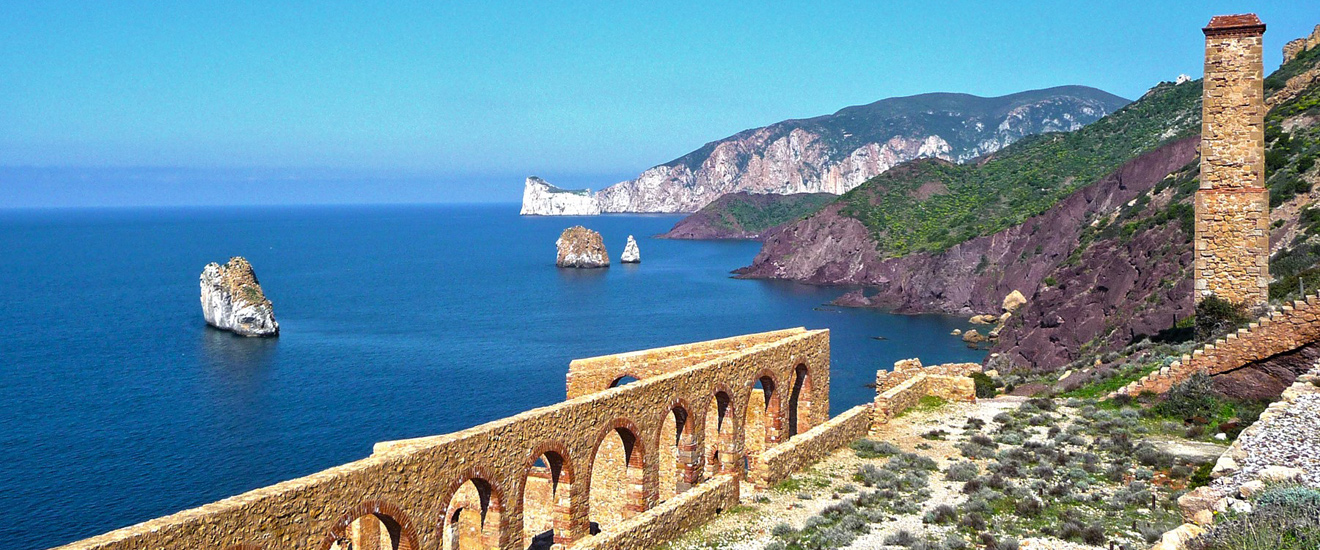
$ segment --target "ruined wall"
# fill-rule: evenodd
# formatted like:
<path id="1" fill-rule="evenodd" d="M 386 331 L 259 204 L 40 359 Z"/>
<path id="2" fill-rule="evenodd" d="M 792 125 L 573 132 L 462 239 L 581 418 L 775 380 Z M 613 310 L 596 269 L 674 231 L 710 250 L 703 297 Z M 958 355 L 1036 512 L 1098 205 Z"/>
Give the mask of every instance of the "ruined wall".
<path id="1" fill-rule="evenodd" d="M 804 332 L 805 328 L 794 328 L 707 341 L 597 357 L 578 359 L 571 362 L 566 376 L 567 398 L 570 399 L 608 389 L 613 382 L 624 376 L 630 376 L 640 379 L 666 374 L 710 360 L 739 352 L 755 345 L 775 341 L 783 337 Z"/>
<path id="2" fill-rule="evenodd" d="M 919 375 L 954 377 L 965 377 L 974 372 L 982 372 L 982 366 L 977 363 L 952 363 L 924 366 L 918 358 L 896 361 L 891 371 L 877 371 L 876 380 L 877 393 L 881 393 Z"/>
<path id="3" fill-rule="evenodd" d="M 1183 356 L 1172 364 L 1148 375 L 1109 395 L 1113 397 L 1122 394 L 1134 396 L 1144 392 L 1163 393 L 1199 372 L 1215 375 L 1238 369 L 1246 365 L 1292 351 L 1320 339 L 1320 296 L 1312 295 L 1303 300 L 1297 300 L 1265 315 L 1249 325 Z"/>
<path id="4" fill-rule="evenodd" d="M 1206 37 L 1201 148 L 1200 188 L 1195 195 L 1195 230 L 1194 285 L 1197 302 L 1210 295 L 1254 307 L 1266 303 L 1268 296 L 1268 223 L 1268 193 L 1264 187 L 1264 118 L 1266 113 L 1263 84 L 1262 38 L 1265 27 L 1255 15 L 1215 16 L 1203 31 Z"/>
<path id="5" fill-rule="evenodd" d="M 644 549 L 653 548 L 712 519 L 720 512 L 738 504 L 740 483 L 735 476 L 723 475 L 712 479 L 658 506 L 622 523 L 617 531 L 585 539 L 572 547 L 576 550 L 599 549 Z"/>
<path id="6" fill-rule="evenodd" d="M 860 405 L 845 412 L 797 437 L 772 448 L 764 453 L 750 476 L 758 488 L 768 487 L 788 477 L 792 472 L 797 471 L 827 456 L 834 451 L 867 434 L 871 423 L 871 407 L 867 405 Z"/>
<path id="7" fill-rule="evenodd" d="M 905 410 L 916 405 L 923 396 L 927 395 L 928 387 L 928 378 L 924 376 L 919 376 L 909 379 L 890 389 L 878 394 L 873 405 L 873 417 L 871 429 L 873 432 L 880 426 L 887 423 Z"/>
<path id="8" fill-rule="evenodd" d="M 450 515 L 452 497 L 462 488 L 478 484 L 479 505 L 484 509 L 485 546 L 508 549 L 525 548 L 523 499 L 527 476 L 534 471 L 536 458 L 550 451 L 562 457 L 559 491 L 566 492 L 562 504 L 555 504 L 556 541 L 570 544 L 586 537 L 595 450 L 613 432 L 632 435 L 630 468 L 635 461 L 641 490 L 633 503 L 640 511 L 656 505 L 661 426 L 676 406 L 685 410 L 692 419 L 696 447 L 729 444 L 741 446 L 743 416 L 736 407 L 726 421 L 735 427 L 726 440 L 704 433 L 704 417 L 717 391 L 727 393 L 734 404 L 748 402 L 753 380 L 766 376 L 776 379 L 778 388 L 789 388 L 796 369 L 804 369 L 813 382 L 801 397 L 813 406 L 798 409 L 804 423 L 821 424 L 828 416 L 829 360 L 828 331 L 794 331 L 774 337 L 752 335 L 759 342 L 733 354 L 624 386 L 536 409 L 454 433 L 379 444 L 371 457 L 67 545 L 64 549 L 170 549 L 225 548 L 245 543 L 269 549 L 330 549 L 352 530 L 353 521 L 368 514 L 382 520 L 400 550 L 440 549 Z"/>
<path id="9" fill-rule="evenodd" d="M 916 405 L 922 397 L 929 395 L 939 397 L 949 401 L 976 401 L 975 382 L 968 376 L 975 372 L 982 372 L 982 365 L 975 363 L 953 363 L 923 366 L 918 358 L 897 361 L 891 371 L 877 371 L 876 384 L 877 395 L 872 408 L 872 433 L 876 433 L 880 426 L 888 422 L 905 410 Z"/>

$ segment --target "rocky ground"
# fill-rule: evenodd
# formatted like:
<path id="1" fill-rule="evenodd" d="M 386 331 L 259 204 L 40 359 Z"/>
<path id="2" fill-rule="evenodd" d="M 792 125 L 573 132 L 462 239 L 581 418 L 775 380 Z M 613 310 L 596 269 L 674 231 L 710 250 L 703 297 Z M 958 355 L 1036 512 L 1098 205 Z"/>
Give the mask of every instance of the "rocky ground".
<path id="1" fill-rule="evenodd" d="M 1004 397 L 965 404 L 928 402 L 891 422 L 883 433 L 858 442 L 775 487 L 760 492 L 745 484 L 741 505 L 668 546 L 671 550 L 705 548 L 919 548 L 923 549 L 1016 548 L 1147 548 L 1165 531 L 1181 524 L 1174 501 L 1196 477 L 1207 481 L 1208 463 L 1199 469 L 1192 456 L 1215 456 L 1198 448 L 1182 457 L 1171 454 L 1173 446 L 1143 442 L 1151 432 L 1133 412 L 1098 407 L 1093 401 Z"/>

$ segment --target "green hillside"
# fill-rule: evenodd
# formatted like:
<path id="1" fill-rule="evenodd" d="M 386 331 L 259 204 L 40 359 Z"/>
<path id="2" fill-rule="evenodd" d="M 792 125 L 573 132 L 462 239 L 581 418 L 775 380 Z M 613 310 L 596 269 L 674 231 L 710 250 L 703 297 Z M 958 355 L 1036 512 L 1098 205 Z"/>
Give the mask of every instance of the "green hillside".
<path id="1" fill-rule="evenodd" d="M 892 169 L 842 196 L 844 214 L 860 220 L 870 229 L 880 251 L 886 256 L 898 256 L 915 252 L 941 250 L 969 239 L 1005 229 L 1047 209 L 1063 197 L 1114 170 L 1124 162 L 1167 142 L 1191 135 L 1199 130 L 1200 80 L 1179 85 L 1164 82 L 1139 99 L 1111 115 L 1074 132 L 1030 136 L 981 161 L 962 165 L 932 160 L 918 161 Z"/>

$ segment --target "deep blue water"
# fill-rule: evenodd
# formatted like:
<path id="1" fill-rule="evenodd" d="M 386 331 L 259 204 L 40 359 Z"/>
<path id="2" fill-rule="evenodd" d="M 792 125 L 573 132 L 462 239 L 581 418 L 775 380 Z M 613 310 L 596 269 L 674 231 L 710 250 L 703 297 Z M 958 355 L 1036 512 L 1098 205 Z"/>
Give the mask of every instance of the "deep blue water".
<path id="1" fill-rule="evenodd" d="M 821 307 L 844 290 L 729 278 L 728 271 L 751 262 L 758 243 L 669 241 L 648 238 L 671 227 L 677 216 L 610 216 L 579 219 L 518 217 L 516 205 L 429 206 L 0 211 L 0 328 L 0 450 L 0 538 L 13 548 L 42 548 L 72 541 L 367 456 L 376 441 L 450 432 L 564 399 L 564 374 L 571 359 L 795 326 L 832 329 L 832 411 L 870 401 L 875 370 L 917 355 L 927 362 L 982 359 L 948 334 L 966 323 L 950 317 L 889 315 L 878 312 Z M 249 257 L 274 305 L 282 336 L 270 340 L 237 338 L 205 327 L 198 302 L 198 276 L 204 264 L 233 255 Z M 554 242 L 561 229 L 580 222 L 601 232 L 616 261 L 628 234 L 637 235 L 644 263 L 599 270 L 561 270 L 554 267 Z"/>

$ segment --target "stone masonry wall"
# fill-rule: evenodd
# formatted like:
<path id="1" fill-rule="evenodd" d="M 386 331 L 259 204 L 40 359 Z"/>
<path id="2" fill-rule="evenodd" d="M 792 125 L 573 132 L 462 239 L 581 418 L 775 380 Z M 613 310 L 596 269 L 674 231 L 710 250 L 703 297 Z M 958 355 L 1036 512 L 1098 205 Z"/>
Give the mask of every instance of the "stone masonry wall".
<path id="1" fill-rule="evenodd" d="M 702 362 L 736 353 L 758 344 L 775 341 L 786 336 L 806 332 L 803 327 L 780 330 L 707 341 L 597 357 L 577 359 L 570 363 L 566 381 L 568 399 L 608 389 L 613 382 L 624 376 L 631 376 L 639 380 L 676 371 Z"/>
<path id="2" fill-rule="evenodd" d="M 720 475 L 658 506 L 622 523 L 617 531 L 588 538 L 573 546 L 574 550 L 603 549 L 643 549 L 654 548 L 713 518 L 722 511 L 738 504 L 740 484 L 736 477 L 729 475 Z"/>
<path id="3" fill-rule="evenodd" d="M 692 418 L 696 449 L 718 444 L 735 457 L 741 445 L 743 421 L 740 404 L 748 403 L 753 380 L 770 376 L 780 388 L 790 387 L 797 369 L 804 369 L 811 381 L 800 398 L 812 405 L 799 408 L 800 422 L 816 426 L 828 420 L 829 359 L 828 331 L 797 331 L 772 338 L 753 334 L 758 343 L 731 354 L 666 374 L 529 411 L 455 433 L 380 444 L 368 458 L 63 546 L 67 550 L 120 550 L 222 548 L 243 544 L 274 550 L 329 550 L 353 528 L 356 519 L 373 515 L 400 539 L 393 542 L 401 550 L 440 549 L 448 526 L 452 496 L 477 483 L 487 547 L 526 549 L 523 539 L 523 495 L 527 477 L 535 471 L 537 458 L 550 451 L 562 457 L 559 490 L 568 493 L 555 507 L 556 541 L 569 545 L 586 539 L 594 453 L 607 436 L 625 432 L 631 441 L 630 465 L 636 464 L 638 490 L 630 503 L 638 513 L 656 506 L 661 428 L 677 406 Z M 724 421 L 735 427 L 725 438 L 704 434 L 704 417 L 718 391 L 728 394 L 734 406 Z"/>
<path id="4" fill-rule="evenodd" d="M 873 418 L 870 432 L 878 433 L 879 428 L 907 409 L 916 405 L 923 396 L 931 395 L 950 401 L 976 401 L 975 382 L 968 375 L 982 371 L 982 365 L 975 363 L 955 363 L 927 366 L 923 366 L 918 358 L 897 361 L 892 371 L 878 371 L 876 381 L 877 394 L 872 409 Z"/>
<path id="5" fill-rule="evenodd" d="M 1303 300 L 1297 300 L 1263 316 L 1248 326 L 1206 345 L 1190 354 L 1184 355 L 1177 361 L 1110 394 L 1110 398 L 1122 394 L 1134 396 L 1144 392 L 1163 393 L 1199 372 L 1214 375 L 1225 373 L 1255 362 L 1289 352 L 1320 339 L 1320 296 L 1312 295 Z"/>
<path id="6" fill-rule="evenodd" d="M 871 424 L 872 413 L 870 405 L 860 405 L 849 410 L 820 425 L 765 452 L 756 466 L 751 476 L 758 488 L 769 487 L 787 478 L 790 474 L 818 461 L 838 449 L 867 434 Z"/>
<path id="7" fill-rule="evenodd" d="M 1266 113 L 1263 84 L 1262 37 L 1265 27 L 1255 15 L 1215 16 L 1204 30 L 1206 37 L 1200 184 L 1195 200 L 1195 238 L 1194 283 L 1197 301 L 1211 295 L 1253 307 L 1266 303 L 1268 286 L 1268 194 L 1264 187 L 1264 118 Z"/>

